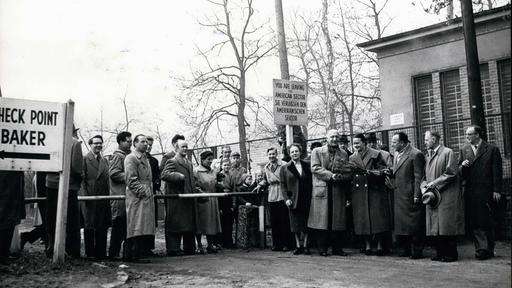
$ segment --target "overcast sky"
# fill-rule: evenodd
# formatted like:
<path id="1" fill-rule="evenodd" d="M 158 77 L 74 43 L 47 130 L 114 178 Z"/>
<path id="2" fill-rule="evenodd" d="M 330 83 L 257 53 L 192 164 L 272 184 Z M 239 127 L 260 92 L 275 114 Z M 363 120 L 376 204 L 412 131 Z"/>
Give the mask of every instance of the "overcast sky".
<path id="1" fill-rule="evenodd" d="M 72 98 L 76 103 L 76 122 L 83 127 L 98 124 L 102 109 L 106 126 L 123 121 L 121 99 L 126 93 L 130 111 L 146 111 L 141 124 L 133 127 L 133 132 L 137 133 L 152 125 L 155 113 L 163 120 L 162 128 L 171 133 L 184 132 L 175 115 L 177 106 L 171 99 L 177 91 L 176 84 L 168 75 L 186 75 L 189 70 L 189 64 L 194 55 L 194 44 L 207 45 L 212 32 L 200 28 L 196 21 L 208 11 L 208 3 L 202 0 L 182 1 L 117 1 L 93 0 L 81 1 L 1 0 L 0 5 L 0 86 L 4 97 L 64 102 Z M 387 34 L 405 31 L 442 21 L 443 17 L 425 14 L 419 7 L 411 5 L 410 1 L 391 0 L 387 12 L 394 20 Z M 273 57 L 258 66 L 258 76 L 251 80 L 248 91 L 266 96 L 272 93 L 272 78 L 279 78 L 278 58 Z M 313 11 L 320 8 L 321 0 L 283 0 L 285 17 L 289 17 L 291 11 L 298 10 Z M 255 1 L 259 12 L 258 17 L 271 19 L 271 25 L 275 24 L 274 1 L 270 0 Z M 231 142 L 236 139 L 224 139 Z"/>

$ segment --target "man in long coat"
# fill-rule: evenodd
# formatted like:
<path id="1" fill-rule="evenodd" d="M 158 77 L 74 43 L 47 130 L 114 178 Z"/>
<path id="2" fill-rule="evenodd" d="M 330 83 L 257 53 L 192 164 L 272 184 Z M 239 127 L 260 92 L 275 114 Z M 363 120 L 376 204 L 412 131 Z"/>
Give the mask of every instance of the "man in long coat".
<path id="1" fill-rule="evenodd" d="M 125 161 L 126 197 L 127 233 L 127 255 L 126 259 L 130 261 L 139 261 L 142 254 L 142 250 L 144 246 L 144 239 L 151 235 L 155 235 L 155 220 L 154 215 L 155 211 L 154 204 L 154 197 L 152 189 L 152 179 L 151 168 L 146 156 L 147 146 L 147 141 L 144 135 L 139 134 L 135 136 L 133 142 L 135 149 L 132 153 L 126 156 Z"/>
<path id="2" fill-rule="evenodd" d="M 108 201 L 84 201 L 81 203 L 81 210 L 84 221 L 84 231 L 85 253 L 87 257 L 103 258 L 106 256 L 107 230 L 111 220 L 110 206 Z M 84 196 L 90 196 L 109 195 L 109 165 L 107 160 L 101 154 L 103 146 L 103 139 L 101 135 L 97 135 L 88 140 L 91 150 L 83 159 L 83 176 L 82 188 L 79 193 Z"/>
<path id="3" fill-rule="evenodd" d="M 9 250 L 16 224 L 17 226 L 25 217 L 24 188 L 24 173 L 19 171 L 0 171 L 0 264 L 6 263 L 9 255 Z"/>
<path id="4" fill-rule="evenodd" d="M 459 185 L 457 161 L 452 149 L 440 145 L 440 133 L 433 131 L 426 131 L 424 141 L 428 150 L 425 169 L 425 189 L 437 188 L 440 193 L 441 197 L 439 205 L 434 208 L 427 205 L 426 210 L 426 235 L 434 237 L 436 254 L 432 259 L 433 261 L 452 262 L 458 259 L 456 236 L 464 234 L 464 201 L 462 192 Z"/>
<path id="5" fill-rule="evenodd" d="M 460 149 L 459 167 L 465 186 L 465 197 L 469 211 L 469 223 L 472 231 L 477 259 L 484 260 L 494 256 L 494 223 L 492 215 L 495 204 L 501 198 L 502 180 L 502 161 L 499 148 L 486 142 L 481 139 L 481 128 L 477 126 L 470 126 L 466 131 L 466 136 L 468 143 Z"/>
<path id="6" fill-rule="evenodd" d="M 118 144 L 118 148 L 111 157 L 109 163 L 109 175 L 110 195 L 126 195 L 126 190 L 125 171 L 124 162 L 126 155 L 130 154 L 132 142 L 131 133 L 124 131 L 118 134 L 116 138 Z M 126 239 L 126 211 L 125 200 L 113 200 L 111 203 L 112 225 L 109 252 L 109 258 L 118 258 L 121 249 L 121 245 Z M 124 250 L 126 253 L 126 245 L 124 245 L 125 249 Z"/>
<path id="7" fill-rule="evenodd" d="M 371 249 L 371 241 L 374 237 L 377 242 L 377 248 L 376 255 L 381 256 L 384 254 L 383 242 L 385 233 L 391 231 L 391 217 L 389 195 L 384 185 L 384 181 L 387 170 L 387 165 L 382 155 L 379 151 L 367 146 L 367 140 L 363 134 L 356 134 L 353 139 L 354 149 L 354 154 L 349 158 L 354 167 L 356 167 L 352 185 L 352 199 L 354 226 L 355 234 L 363 236 L 365 240 L 365 254 L 369 255 L 373 253 Z"/>
<path id="8" fill-rule="evenodd" d="M 192 198 L 187 199 L 168 199 L 166 206 L 165 229 L 166 247 L 168 256 L 179 256 L 183 254 L 180 250 L 181 239 L 183 238 L 183 249 L 185 254 L 189 255 L 194 254 L 195 249 L 194 238 L 194 234 L 196 230 L 196 200 Z M 166 182 L 166 194 L 187 194 L 194 193 L 195 187 L 192 163 L 187 158 L 188 143 L 184 140 L 180 139 L 175 144 L 176 155 L 165 163 L 165 167 L 161 173 L 161 179 Z"/>
<path id="9" fill-rule="evenodd" d="M 400 251 L 398 256 L 405 257 L 409 256 L 413 259 L 417 259 L 422 258 L 422 254 L 425 231 L 425 209 L 421 202 L 421 195 L 420 184 L 424 176 L 425 170 L 425 157 L 421 151 L 411 146 L 407 134 L 401 132 L 393 134 L 392 141 L 392 147 L 395 151 L 393 168 L 394 188 L 394 230 Z"/>
<path id="10" fill-rule="evenodd" d="M 334 255 L 344 256 L 348 255 L 343 251 L 344 239 L 344 232 L 346 229 L 346 202 L 350 187 L 351 173 L 348 167 L 348 157 L 347 153 L 339 148 L 339 133 L 335 130 L 329 130 L 326 135 L 327 144 L 321 147 L 316 148 L 312 151 L 311 158 L 311 165 L 313 189 L 309 214 L 308 227 L 314 230 L 320 250 L 320 255 L 327 256 L 327 248 L 332 245 L 332 251 Z"/>

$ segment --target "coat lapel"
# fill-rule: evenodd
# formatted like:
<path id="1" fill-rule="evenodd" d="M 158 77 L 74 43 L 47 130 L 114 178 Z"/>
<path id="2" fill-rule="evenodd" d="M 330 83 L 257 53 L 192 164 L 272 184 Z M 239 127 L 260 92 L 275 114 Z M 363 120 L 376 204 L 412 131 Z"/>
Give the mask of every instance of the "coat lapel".
<path id="1" fill-rule="evenodd" d="M 361 159 L 361 154 L 360 156 L 359 152 L 355 152 L 351 157 L 352 157 L 354 163 L 361 168 L 366 168 L 362 158 Z"/>
<path id="2" fill-rule="evenodd" d="M 394 175 L 399 168 L 400 168 L 407 158 L 409 158 L 410 154 L 412 149 L 411 146 L 408 146 L 400 158 L 398 164 L 397 162 L 393 170 L 394 172 L 393 171 Z M 395 157 L 395 160 L 398 155 L 398 153 Z"/>
<path id="3" fill-rule="evenodd" d="M 287 166 L 287 168 L 298 180 L 300 177 L 300 175 L 298 171 L 292 161 L 290 161 Z M 304 174 L 304 169 L 303 172 Z"/>
<path id="4" fill-rule="evenodd" d="M 477 160 L 486 152 L 488 148 L 488 144 L 482 140 L 480 147 L 477 149 L 477 153 L 473 161 L 475 161 Z"/>

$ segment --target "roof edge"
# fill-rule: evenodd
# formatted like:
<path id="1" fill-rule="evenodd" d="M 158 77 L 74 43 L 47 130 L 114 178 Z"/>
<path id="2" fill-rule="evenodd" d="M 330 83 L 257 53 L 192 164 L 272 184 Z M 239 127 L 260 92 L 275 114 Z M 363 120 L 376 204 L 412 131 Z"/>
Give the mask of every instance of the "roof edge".
<path id="1" fill-rule="evenodd" d="M 462 18 L 460 17 L 453 19 L 435 24 L 404 32 L 365 42 L 357 44 L 357 46 L 372 52 L 377 49 L 402 42 L 434 34 L 453 30 L 462 27 Z M 483 11 L 475 14 L 475 23 L 479 23 L 488 21 L 505 16 L 510 16 L 511 5 L 507 4 L 493 9 Z"/>

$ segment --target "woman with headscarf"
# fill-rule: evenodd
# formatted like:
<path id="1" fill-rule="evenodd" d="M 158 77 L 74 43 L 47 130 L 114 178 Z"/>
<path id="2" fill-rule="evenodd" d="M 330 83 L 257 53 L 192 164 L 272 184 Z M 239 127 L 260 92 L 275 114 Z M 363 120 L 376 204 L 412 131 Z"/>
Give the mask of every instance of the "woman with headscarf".
<path id="1" fill-rule="evenodd" d="M 290 223 L 291 232 L 295 235 L 296 248 L 293 252 L 294 255 L 303 254 L 310 254 L 307 244 L 308 240 L 307 225 L 312 189 L 312 176 L 309 163 L 300 159 L 301 153 L 301 147 L 297 144 L 291 144 L 289 148 L 289 153 L 291 160 L 281 168 L 280 172 L 281 186 L 281 190 L 285 198 L 285 203 L 289 209 Z M 300 244 L 301 235 L 304 238 L 302 247 Z"/>
<path id="2" fill-rule="evenodd" d="M 217 249 L 214 244 L 215 242 L 215 235 L 221 232 L 221 226 L 218 199 L 214 197 L 197 198 L 197 225 L 196 238 L 198 243 L 198 247 L 201 253 L 204 253 L 201 241 L 202 235 L 206 235 L 207 243 L 206 253 L 216 253 Z M 211 166 L 214 156 L 212 152 L 208 150 L 201 153 L 200 156 L 201 163 L 194 171 L 195 182 L 197 191 L 201 193 L 215 193 L 216 191 L 217 177 L 216 172 L 212 170 Z"/>

